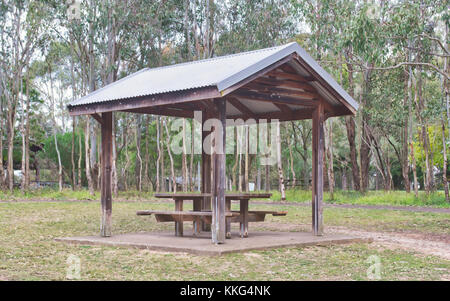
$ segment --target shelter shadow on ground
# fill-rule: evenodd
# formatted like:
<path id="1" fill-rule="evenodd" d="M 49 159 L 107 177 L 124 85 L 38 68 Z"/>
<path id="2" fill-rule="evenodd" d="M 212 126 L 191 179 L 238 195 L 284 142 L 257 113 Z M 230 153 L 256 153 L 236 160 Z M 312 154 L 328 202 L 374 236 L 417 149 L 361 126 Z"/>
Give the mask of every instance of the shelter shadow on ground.
<path id="1" fill-rule="evenodd" d="M 231 253 L 245 252 L 253 250 L 262 250 L 286 247 L 302 247 L 320 245 L 338 244 L 362 242 L 371 242 L 371 239 L 364 238 L 340 234 L 326 234 L 322 236 L 316 236 L 311 233 L 301 232 L 254 232 L 247 238 L 238 238 L 238 233 L 233 233 L 235 238 L 228 240 L 226 244 L 211 244 L 209 233 L 203 232 L 200 237 L 194 237 L 191 233 L 187 233 L 182 237 L 174 237 L 173 232 L 147 232 L 131 233 L 116 235 L 110 237 L 90 236 L 61 238 L 57 238 L 56 241 L 76 244 L 91 245 L 100 245 L 118 247 L 124 247 L 171 252 L 183 252 L 198 255 L 206 255 L 213 256 Z"/>

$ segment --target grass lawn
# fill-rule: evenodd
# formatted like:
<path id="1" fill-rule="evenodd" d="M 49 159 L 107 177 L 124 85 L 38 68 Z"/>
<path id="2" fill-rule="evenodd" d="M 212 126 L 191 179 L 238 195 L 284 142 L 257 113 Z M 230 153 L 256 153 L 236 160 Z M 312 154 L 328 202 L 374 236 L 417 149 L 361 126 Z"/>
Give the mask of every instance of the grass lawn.
<path id="1" fill-rule="evenodd" d="M 330 194 L 325 191 L 324 194 L 324 200 L 326 203 L 345 204 L 374 205 L 407 206 L 426 206 L 446 208 L 450 208 L 450 203 L 446 202 L 444 192 L 440 191 L 435 192 L 427 196 L 424 191 L 419 191 L 419 198 L 415 197 L 414 192 L 409 193 L 409 194 L 404 191 L 393 191 L 389 192 L 381 191 L 369 191 L 365 193 L 361 193 L 357 191 L 335 191 L 333 200 L 330 199 Z M 312 200 L 311 191 L 299 190 L 286 190 L 286 198 L 288 202 L 308 202 Z M 272 200 L 277 201 L 281 200 L 281 194 L 277 191 L 272 191 Z"/>
<path id="2" fill-rule="evenodd" d="M 0 280 L 62 280 L 66 278 L 68 255 L 77 255 L 81 261 L 81 279 L 142 280 L 367 280 L 367 270 L 370 266 L 369 257 L 376 254 L 381 260 L 381 280 L 429 280 L 450 279 L 450 261 L 439 257 L 384 247 L 374 244 L 356 244 L 322 247 L 290 248 L 225 255 L 220 257 L 212 257 L 156 252 L 144 250 L 108 247 L 70 245 L 53 241 L 57 237 L 84 235 L 97 235 L 99 231 L 100 209 L 99 202 L 17 202 L 0 203 Z M 418 232 L 426 234 L 450 235 L 450 214 L 380 210 L 325 208 L 324 213 L 325 225 L 351 228 L 393 232 Z M 168 209 L 171 204 L 159 204 L 148 202 L 113 202 L 113 230 L 115 234 L 139 231 L 172 230 L 173 224 L 156 223 L 153 217 L 137 217 L 134 211 L 142 209 Z M 261 223 L 258 227 L 276 230 L 278 223 L 302 230 L 310 230 L 310 208 L 289 206 L 287 217 L 270 217 L 267 223 Z M 269 206 L 254 205 L 253 208 L 262 209 Z"/>
<path id="3" fill-rule="evenodd" d="M 356 191 L 336 191 L 333 200 L 331 200 L 328 192 L 324 192 L 324 199 L 325 203 L 345 204 L 372 205 L 411 206 L 424 206 L 446 208 L 450 208 L 450 203 L 446 202 L 443 191 L 438 191 L 427 196 L 425 192 L 419 191 L 419 198 L 415 197 L 413 192 L 408 194 L 403 191 L 393 191 L 389 192 L 379 191 L 369 191 L 365 193 L 361 193 Z M 23 200 L 99 200 L 101 194 L 97 191 L 92 197 L 87 190 L 73 191 L 67 188 L 61 192 L 55 189 L 47 188 L 46 189 L 34 190 L 24 193 L 16 189 L 13 193 L 0 191 L 0 201 Z M 286 190 L 287 202 L 298 203 L 310 202 L 312 197 L 309 190 L 291 190 Z M 132 191 L 121 191 L 116 199 L 123 200 L 149 200 L 153 199 L 153 193 L 149 192 L 141 192 L 130 190 Z M 266 201 L 281 201 L 281 194 L 275 190 L 271 191 L 272 195 L 271 199 Z"/>

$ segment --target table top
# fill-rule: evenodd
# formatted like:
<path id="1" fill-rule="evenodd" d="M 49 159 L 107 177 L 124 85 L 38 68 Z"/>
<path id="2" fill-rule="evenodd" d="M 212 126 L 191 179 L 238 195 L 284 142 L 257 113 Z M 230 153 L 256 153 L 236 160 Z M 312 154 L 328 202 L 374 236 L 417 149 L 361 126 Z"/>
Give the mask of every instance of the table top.
<path id="1" fill-rule="evenodd" d="M 156 193 L 155 192 L 154 197 L 159 198 L 170 198 L 191 199 L 195 199 L 207 197 L 211 197 L 213 195 L 210 193 Z M 233 193 L 226 193 L 225 195 L 226 199 L 238 200 L 239 199 L 262 198 L 270 198 L 272 194 L 270 193 L 256 193 L 246 192 L 238 193 L 240 192 L 237 192 Z"/>

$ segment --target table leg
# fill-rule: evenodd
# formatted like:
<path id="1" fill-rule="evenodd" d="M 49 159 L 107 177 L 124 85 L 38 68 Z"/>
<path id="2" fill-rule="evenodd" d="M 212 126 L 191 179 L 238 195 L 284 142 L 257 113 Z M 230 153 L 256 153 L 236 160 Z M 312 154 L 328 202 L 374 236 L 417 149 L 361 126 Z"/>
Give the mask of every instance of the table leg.
<path id="1" fill-rule="evenodd" d="M 231 239 L 231 221 L 230 217 L 226 217 L 226 237 L 227 239 Z M 227 199 L 226 198 L 225 205 L 226 212 L 230 212 L 231 210 L 231 200 Z"/>
<path id="2" fill-rule="evenodd" d="M 204 197 L 203 201 L 202 199 L 201 211 L 211 211 L 211 197 Z M 206 223 L 207 222 L 201 222 L 202 226 L 201 230 L 205 232 L 210 232 L 211 230 L 211 225 Z"/>
<path id="3" fill-rule="evenodd" d="M 198 236 L 200 234 L 202 226 L 202 222 L 200 218 L 196 218 L 193 223 L 193 234 L 194 236 Z M 194 199 L 193 202 L 193 211 L 201 211 L 202 200 L 200 199 Z"/>
<path id="4" fill-rule="evenodd" d="M 243 237 L 248 237 L 248 199 L 241 199 L 240 202 L 240 215 L 241 219 L 240 226 L 240 236 Z"/>
<path id="5" fill-rule="evenodd" d="M 175 221 L 175 236 L 183 236 L 183 223 L 182 216 L 180 216 L 180 220 L 179 221 Z M 175 210 L 178 211 L 183 211 L 183 200 L 181 199 L 175 199 Z"/>

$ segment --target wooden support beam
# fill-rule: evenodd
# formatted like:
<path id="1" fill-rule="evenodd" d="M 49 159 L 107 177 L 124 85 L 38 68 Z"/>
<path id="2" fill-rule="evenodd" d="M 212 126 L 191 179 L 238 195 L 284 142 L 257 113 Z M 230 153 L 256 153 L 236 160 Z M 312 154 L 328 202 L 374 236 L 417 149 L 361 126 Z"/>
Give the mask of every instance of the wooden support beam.
<path id="1" fill-rule="evenodd" d="M 101 207 L 102 214 L 101 221 L 101 237 L 107 237 L 111 236 L 112 220 L 112 175 L 111 171 L 112 163 L 112 141 L 113 137 L 112 132 L 112 112 L 102 113 L 101 134 Z"/>
<path id="2" fill-rule="evenodd" d="M 312 130 L 312 230 L 314 235 L 319 236 L 323 235 L 323 210 L 322 206 L 323 198 L 323 186 L 324 154 L 324 120 L 325 118 L 323 105 L 321 104 L 313 111 Z"/>
<path id="3" fill-rule="evenodd" d="M 226 211 L 225 196 L 226 182 L 225 184 L 226 176 L 226 157 L 225 153 L 226 137 L 226 106 L 225 99 L 221 98 L 215 101 L 218 113 L 216 117 L 220 121 L 221 125 L 214 129 L 215 134 L 213 140 L 213 147 L 214 151 L 213 155 L 214 163 L 213 173 L 214 175 L 213 184 L 214 182 L 212 201 L 212 220 L 211 231 L 213 243 L 218 244 L 225 243 L 226 235 L 226 220 L 225 215 Z"/>
<path id="4" fill-rule="evenodd" d="M 252 100 L 263 101 L 274 103 L 288 104 L 292 105 L 309 106 L 315 106 L 319 104 L 319 101 L 315 99 L 307 99 L 290 97 L 286 96 L 282 96 L 277 94 L 262 94 L 257 92 L 245 90 L 240 89 L 240 90 L 233 92 L 233 96 L 240 98 Z"/>
<path id="5" fill-rule="evenodd" d="M 287 115 L 291 115 L 293 110 L 287 105 L 285 104 L 274 103 L 274 105 L 278 107 L 282 113 Z"/>
<path id="6" fill-rule="evenodd" d="M 297 72 L 293 67 L 288 64 L 286 64 L 282 66 L 281 65 L 279 69 L 283 70 L 284 72 L 296 74 Z"/>
<path id="7" fill-rule="evenodd" d="M 273 78 L 263 77 L 261 77 L 257 79 L 252 83 L 264 84 L 265 85 L 283 87 L 299 89 L 312 92 L 315 91 L 314 87 L 307 83 L 300 82 L 291 80 L 284 80 Z"/>
<path id="8" fill-rule="evenodd" d="M 323 106 L 325 111 L 327 111 L 328 113 L 332 113 L 336 110 L 335 109 L 331 104 L 321 97 L 320 96 L 319 100 Z"/>
<path id="9" fill-rule="evenodd" d="M 255 118 L 255 114 L 246 106 L 240 101 L 236 98 L 232 97 L 227 97 L 227 101 L 232 105 L 244 115 L 245 119 L 254 118 Z"/>
<path id="10" fill-rule="evenodd" d="M 121 110 L 121 111 L 133 113 L 146 114 L 152 114 L 156 115 L 169 116 L 185 118 L 193 118 L 193 111 L 189 111 L 180 109 L 169 108 L 165 107 L 148 107 L 146 108 L 142 108 L 126 110 Z"/>
<path id="11" fill-rule="evenodd" d="M 278 70 L 274 70 L 267 75 L 272 76 L 273 76 L 277 78 L 287 79 L 291 79 L 296 81 L 305 82 L 309 82 L 314 81 L 314 78 L 310 76 L 303 76 L 299 74 L 290 73 Z"/>
<path id="12" fill-rule="evenodd" d="M 246 86 L 241 89 L 254 90 L 255 90 L 259 93 L 268 94 L 279 94 L 287 96 L 299 97 L 309 99 L 317 99 L 321 96 L 316 92 L 313 92 L 296 90 L 278 87 L 272 86 L 266 86 L 255 84 L 250 84 Z"/>
<path id="13" fill-rule="evenodd" d="M 181 91 L 152 95 L 140 96 L 108 102 L 94 103 L 68 107 L 70 116 L 108 112 L 117 111 L 124 111 L 146 107 L 154 107 L 163 105 L 174 104 L 212 98 L 221 97 L 220 93 L 214 85 L 209 87 L 206 87 Z"/>
<path id="14" fill-rule="evenodd" d="M 102 118 L 99 114 L 95 113 L 90 115 L 101 125 L 103 122 Z"/>
<path id="15" fill-rule="evenodd" d="M 320 83 L 327 91 L 335 97 L 335 98 L 340 100 L 344 106 L 346 106 L 350 113 L 354 115 L 356 112 L 355 108 L 354 108 L 333 89 L 328 82 L 321 78 L 316 71 L 299 56 L 295 54 L 295 56 L 294 54 L 295 59 L 289 63 L 299 65 L 308 71 L 312 76 L 316 78 L 316 81 Z"/>
<path id="16" fill-rule="evenodd" d="M 201 102 L 204 106 L 206 110 L 212 114 L 216 114 L 217 113 L 217 109 L 212 99 L 205 99 L 207 100 L 202 100 Z"/>
<path id="17" fill-rule="evenodd" d="M 279 111 L 257 114 L 254 119 L 259 123 L 261 120 L 265 120 L 268 122 L 272 121 L 270 120 L 286 121 L 303 120 L 312 118 L 312 114 L 314 110 L 314 106 L 310 108 L 303 108 L 299 110 L 292 110 L 291 113 L 283 112 Z M 246 120 L 242 115 L 231 115 L 226 118 L 232 119 L 236 119 L 240 118 Z"/>

